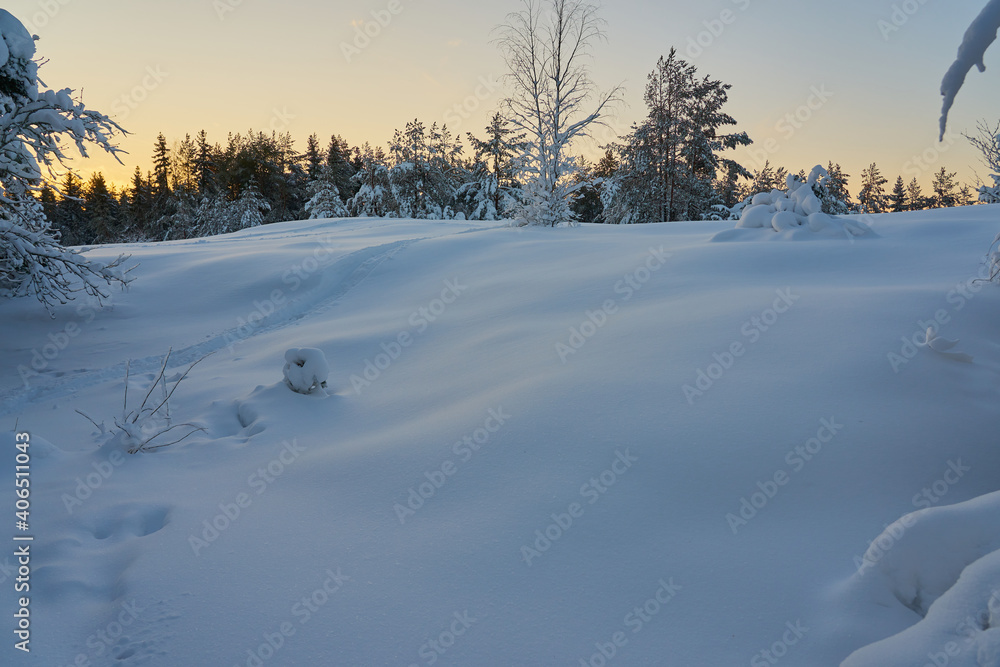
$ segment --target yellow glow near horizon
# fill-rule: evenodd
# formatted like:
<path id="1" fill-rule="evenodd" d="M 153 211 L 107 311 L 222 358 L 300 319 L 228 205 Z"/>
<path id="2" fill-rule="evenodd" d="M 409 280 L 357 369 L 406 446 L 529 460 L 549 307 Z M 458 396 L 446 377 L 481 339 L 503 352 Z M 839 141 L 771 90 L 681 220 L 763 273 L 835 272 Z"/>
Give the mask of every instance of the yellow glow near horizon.
<path id="1" fill-rule="evenodd" d="M 225 143 L 228 133 L 252 130 L 290 131 L 300 149 L 314 131 L 325 148 L 331 134 L 342 134 L 352 146 L 368 142 L 383 146 L 409 120 L 446 123 L 455 134 L 480 133 L 505 93 L 498 82 L 506 70 L 489 32 L 519 5 L 515 0 L 480 5 L 452 0 L 373 0 L 338 4 L 307 0 L 276 2 L 237 0 L 180 0 L 169 3 L 105 0 L 98 6 L 73 0 L 18 0 L 5 6 L 40 37 L 41 77 L 51 88 L 74 87 L 89 107 L 110 114 L 131 133 L 121 139 L 123 165 L 100 153 L 71 165 L 84 175 L 100 170 L 113 184 L 127 184 L 136 166 L 147 172 L 154 140 L 161 131 L 171 143 L 205 128 L 211 142 Z M 850 189 L 856 196 L 862 168 L 875 161 L 891 185 L 898 173 L 907 181 L 916 175 L 927 192 L 933 171 L 945 166 L 966 183 L 987 175 L 960 132 L 973 132 L 978 118 L 996 119 L 1000 65 L 970 76 L 952 114 L 953 141 L 942 145 L 936 142 L 939 79 L 950 63 L 967 24 L 981 10 L 982 0 L 926 5 L 887 32 L 880 21 L 892 20 L 892 3 L 850 0 L 832 5 L 786 1 L 760 5 L 743 0 L 714 0 L 702 3 L 624 0 L 605 4 L 609 41 L 594 48 L 593 77 L 601 88 L 625 81 L 628 101 L 611 124 L 622 133 L 644 114 L 643 87 L 656 59 L 673 45 L 704 74 L 733 85 L 727 110 L 757 143 L 737 156 L 749 168 L 759 167 L 756 155 L 794 171 L 832 160 L 851 174 Z M 815 89 L 829 90 L 827 100 L 808 108 Z M 986 64 L 1000 63 L 1000 47 L 994 47 Z M 576 150 L 595 153 L 594 143 Z"/>

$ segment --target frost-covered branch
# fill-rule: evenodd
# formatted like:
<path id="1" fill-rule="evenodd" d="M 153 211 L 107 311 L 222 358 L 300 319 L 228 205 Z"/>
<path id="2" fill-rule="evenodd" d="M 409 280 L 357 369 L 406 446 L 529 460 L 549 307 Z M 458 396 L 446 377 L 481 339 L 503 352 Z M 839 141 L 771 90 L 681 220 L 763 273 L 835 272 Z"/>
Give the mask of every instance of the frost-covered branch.
<path id="1" fill-rule="evenodd" d="M 989 46 L 996 40 L 998 30 L 1000 30 L 1000 0 L 990 0 L 967 30 L 958 51 L 957 58 L 945 75 L 941 87 L 941 92 L 944 97 L 942 113 L 940 120 L 940 140 L 944 138 L 949 112 L 953 105 L 957 95 L 964 83 L 967 75 L 975 65 L 981 73 L 985 70 L 984 55 Z"/>
<path id="2" fill-rule="evenodd" d="M 35 60 L 35 39 L 15 17 L 0 8 L 0 295 L 9 297 L 33 294 L 48 308 L 71 301 L 76 293 L 83 292 L 99 300 L 109 297 L 105 289 L 115 283 L 124 285 L 130 282 L 122 265 L 127 258 L 123 255 L 107 265 L 84 259 L 80 252 L 62 247 L 33 192 L 41 190 L 43 176 L 56 176 L 56 169 L 68 160 L 64 144 L 73 143 L 81 155 L 87 157 L 87 144 L 95 145 L 117 158 L 121 150 L 111 142 L 114 134 L 126 132 L 106 115 L 85 108 L 82 102 L 73 100 L 71 89 L 39 90 L 38 64 Z"/>

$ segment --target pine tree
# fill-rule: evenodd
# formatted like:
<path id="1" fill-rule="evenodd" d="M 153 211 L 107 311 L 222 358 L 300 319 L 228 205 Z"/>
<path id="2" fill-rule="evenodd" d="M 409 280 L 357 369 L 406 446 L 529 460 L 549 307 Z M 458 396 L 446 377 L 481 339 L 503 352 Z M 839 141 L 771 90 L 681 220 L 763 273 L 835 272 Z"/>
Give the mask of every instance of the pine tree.
<path id="1" fill-rule="evenodd" d="M 906 201 L 907 197 L 905 185 L 901 176 L 898 175 L 893 189 L 888 198 L 890 212 L 901 212 L 906 210 Z"/>
<path id="2" fill-rule="evenodd" d="M 976 203 L 977 198 L 972 189 L 968 184 L 962 184 L 956 198 L 956 206 L 968 206 Z"/>
<path id="3" fill-rule="evenodd" d="M 352 164 L 350 159 L 351 151 L 346 141 L 340 135 L 333 135 L 326 154 L 326 164 L 329 168 L 329 177 L 343 197 L 347 200 L 357 192 L 353 178 L 360 167 Z"/>
<path id="4" fill-rule="evenodd" d="M 821 199 L 823 212 L 832 215 L 846 215 L 852 210 L 853 206 L 847 184 L 850 176 L 842 171 L 841 165 L 829 162 L 827 169 L 828 177 L 822 190 Z"/>
<path id="5" fill-rule="evenodd" d="M 678 57 L 676 49 L 672 49 L 666 58 L 661 57 L 649 76 L 645 94 L 648 115 L 624 140 L 624 145 L 617 147 L 620 164 L 614 188 L 616 195 L 607 211 L 608 216 L 620 222 L 672 221 L 682 219 L 701 219 L 710 215 L 714 205 L 722 200 L 713 191 L 720 167 L 748 177 L 750 173 L 733 160 L 723 160 L 717 153 L 752 143 L 746 133 L 723 134 L 720 129 L 737 123 L 721 109 L 727 103 L 730 86 L 707 76 L 699 79 L 696 75 L 696 68 Z"/>
<path id="6" fill-rule="evenodd" d="M 948 173 L 943 166 L 939 172 L 935 173 L 932 185 L 933 193 L 931 208 L 941 208 L 952 207 L 956 205 L 956 185 L 954 179 L 957 173 Z"/>
<path id="7" fill-rule="evenodd" d="M 773 168 L 770 164 L 769 160 L 766 160 L 762 168 L 753 172 L 751 179 L 751 183 L 748 194 L 750 195 L 770 192 L 775 189 L 782 189 L 785 184 L 779 181 Z"/>
<path id="8" fill-rule="evenodd" d="M 913 211 L 922 210 L 928 206 L 925 198 L 922 193 L 922 189 L 915 176 L 907 186 L 906 205 L 906 210 Z"/>
<path id="9" fill-rule="evenodd" d="M 459 196 L 466 201 L 470 219 L 485 220 L 503 219 L 511 215 L 517 203 L 517 194 L 520 189 L 516 179 L 516 159 L 526 148 L 524 133 L 517 133 L 500 113 L 495 113 L 486 129 L 486 139 L 481 140 L 470 133 L 466 134 L 474 151 L 473 165 L 469 182 L 460 187 Z"/>
<path id="10" fill-rule="evenodd" d="M 883 187 L 888 181 L 881 174 L 876 164 L 872 163 L 869 167 L 862 171 L 862 189 L 859 195 L 859 202 L 862 213 L 883 213 L 887 207 L 886 194 Z"/>

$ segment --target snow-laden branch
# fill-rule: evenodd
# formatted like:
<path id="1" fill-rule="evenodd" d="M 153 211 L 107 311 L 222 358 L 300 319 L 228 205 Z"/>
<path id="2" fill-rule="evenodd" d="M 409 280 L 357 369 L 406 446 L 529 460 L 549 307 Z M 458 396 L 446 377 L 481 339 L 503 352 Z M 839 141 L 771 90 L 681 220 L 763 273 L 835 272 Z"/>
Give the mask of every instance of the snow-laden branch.
<path id="1" fill-rule="evenodd" d="M 989 46 L 996 40 L 998 30 L 1000 30 L 1000 0 L 990 0 L 978 16 L 969 27 L 959 48 L 957 58 L 945 75 L 941 87 L 941 92 L 944 97 L 942 113 L 940 120 L 940 139 L 943 140 L 947 124 L 948 114 L 968 74 L 975 65 L 981 73 L 985 70 L 984 55 Z"/>

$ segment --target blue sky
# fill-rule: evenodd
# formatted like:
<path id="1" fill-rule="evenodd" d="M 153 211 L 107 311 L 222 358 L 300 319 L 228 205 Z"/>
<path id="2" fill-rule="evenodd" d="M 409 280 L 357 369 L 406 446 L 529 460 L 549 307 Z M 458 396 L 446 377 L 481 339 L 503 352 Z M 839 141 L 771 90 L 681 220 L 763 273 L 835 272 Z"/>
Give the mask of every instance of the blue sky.
<path id="1" fill-rule="evenodd" d="M 498 82 L 506 70 L 489 32 L 520 4 L 513 0 L 483 3 L 454 0 L 285 1 L 243 0 L 101 0 L 16 0 L 4 6 L 41 37 L 38 53 L 49 60 L 40 73 L 49 86 L 82 89 L 87 105 L 114 115 L 133 134 L 123 141 L 126 167 L 116 167 L 103 157 L 75 164 L 83 171 L 101 168 L 114 181 L 125 182 L 136 164 L 148 169 L 153 140 L 161 130 L 171 141 L 204 128 L 212 141 L 224 141 L 228 132 L 273 128 L 291 132 L 301 147 L 309 133 L 341 134 L 351 143 L 384 143 L 409 120 L 448 122 L 452 130 L 480 132 L 505 92 Z M 593 77 L 601 88 L 624 82 L 627 98 L 611 125 L 622 132 L 645 113 L 642 98 L 647 73 L 673 45 L 703 73 L 733 85 L 728 110 L 756 142 L 753 153 L 740 155 L 747 167 L 757 166 L 762 156 L 796 171 L 833 159 L 845 166 L 856 194 L 861 169 L 874 160 L 888 178 L 917 176 L 927 189 L 933 171 L 944 165 L 968 182 L 986 174 L 964 139 L 938 145 L 939 85 L 967 26 L 983 6 L 983 0 L 851 0 L 819 3 L 784 0 L 711 0 L 700 2 L 605 1 L 608 40 L 594 48 Z M 972 72 L 951 114 L 953 132 L 972 131 L 978 119 L 1000 120 L 1000 46 L 987 53 L 987 73 Z M 354 36 L 365 27 L 375 34 L 368 44 Z"/>

